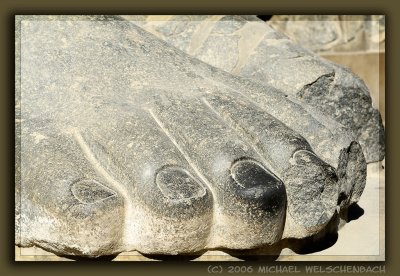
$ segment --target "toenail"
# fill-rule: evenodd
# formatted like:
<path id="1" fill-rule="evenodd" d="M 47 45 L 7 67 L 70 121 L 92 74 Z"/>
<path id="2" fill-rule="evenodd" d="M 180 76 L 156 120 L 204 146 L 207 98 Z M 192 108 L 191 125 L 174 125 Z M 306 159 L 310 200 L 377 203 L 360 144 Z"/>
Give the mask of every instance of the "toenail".
<path id="1" fill-rule="evenodd" d="M 288 194 L 288 210 L 296 222 L 305 227 L 311 229 L 321 227 L 329 221 L 334 213 L 339 195 L 338 190 L 338 178 L 336 172 L 333 167 L 324 162 L 313 153 L 307 150 L 300 150 L 294 153 L 290 161 L 292 165 L 285 173 L 284 178 L 285 183 Z"/>
<path id="2" fill-rule="evenodd" d="M 182 168 L 175 166 L 167 166 L 158 171 L 156 178 L 156 183 L 163 195 L 169 199 L 174 200 L 178 200 L 203 197 L 206 193 L 206 189 L 192 176 L 187 171 Z"/>
<path id="3" fill-rule="evenodd" d="M 75 198 L 82 203 L 90 204 L 104 200 L 108 198 L 116 195 L 116 193 L 107 187 L 94 180 L 80 180 L 80 181 L 73 183 L 71 187 L 71 191 Z"/>
<path id="4" fill-rule="evenodd" d="M 282 210 L 286 205 L 286 191 L 283 182 L 270 171 L 254 160 L 248 159 L 244 159 L 234 162 L 231 168 L 231 173 L 232 177 L 239 188 L 237 192 L 240 197 L 247 200 L 248 202 L 257 206 L 268 213 L 274 213 L 278 210 Z"/>
<path id="5" fill-rule="evenodd" d="M 251 188 L 260 185 L 260 183 L 275 183 L 281 180 L 276 177 L 268 170 L 264 168 L 259 164 L 255 161 L 249 159 L 241 160 L 234 163 L 231 168 L 231 173 L 232 177 L 240 187 L 245 188 Z"/>

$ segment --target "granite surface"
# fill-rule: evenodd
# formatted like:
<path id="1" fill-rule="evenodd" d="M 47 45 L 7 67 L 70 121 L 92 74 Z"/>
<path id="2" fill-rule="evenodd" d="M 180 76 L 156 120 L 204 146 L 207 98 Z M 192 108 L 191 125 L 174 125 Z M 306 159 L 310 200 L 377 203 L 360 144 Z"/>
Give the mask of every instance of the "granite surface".
<path id="1" fill-rule="evenodd" d="M 311 237 L 321 231 L 338 215 L 358 200 L 365 186 L 366 162 L 361 148 L 350 131 L 313 108 L 297 102 L 272 86 L 236 76 L 199 61 L 128 21 L 118 21 L 114 17 L 34 16 L 17 16 L 16 21 L 16 238 L 16 245 L 24 247 L 37 246 L 60 255 L 99 257 L 135 250 L 145 254 L 181 254 L 219 248 L 241 250 L 276 244 L 282 239 Z"/>

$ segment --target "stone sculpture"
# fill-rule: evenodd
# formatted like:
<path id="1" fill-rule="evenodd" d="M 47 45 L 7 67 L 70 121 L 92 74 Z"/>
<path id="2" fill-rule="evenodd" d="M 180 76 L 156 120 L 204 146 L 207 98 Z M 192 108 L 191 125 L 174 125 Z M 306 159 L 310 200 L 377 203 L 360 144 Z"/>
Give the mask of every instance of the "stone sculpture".
<path id="1" fill-rule="evenodd" d="M 315 234 L 326 226 L 336 212 L 359 200 L 365 184 L 366 164 L 361 148 L 344 127 L 314 110 L 291 100 L 275 88 L 232 75 L 189 56 L 129 22 L 106 17 L 17 16 L 16 21 L 17 38 L 16 43 L 16 244 L 20 246 L 38 246 L 57 254 L 93 257 L 135 250 L 150 254 L 180 254 L 215 248 L 245 249 L 274 244 L 283 238 L 302 238 Z"/>
<path id="2" fill-rule="evenodd" d="M 362 80 L 345 68 L 322 59 L 289 39 L 284 35 L 276 31 L 264 22 L 253 16 L 179 16 L 121 16 L 152 33 L 176 47 L 205 62 L 236 75 L 242 76 L 277 88 L 295 99 L 313 106 L 327 116 L 346 126 L 353 132 L 363 148 L 368 163 L 384 159 L 384 131 L 380 114 L 372 105 L 368 89 Z M 272 21 L 273 26 L 279 25 L 277 21 Z M 307 27 L 300 27 L 304 33 Z"/>

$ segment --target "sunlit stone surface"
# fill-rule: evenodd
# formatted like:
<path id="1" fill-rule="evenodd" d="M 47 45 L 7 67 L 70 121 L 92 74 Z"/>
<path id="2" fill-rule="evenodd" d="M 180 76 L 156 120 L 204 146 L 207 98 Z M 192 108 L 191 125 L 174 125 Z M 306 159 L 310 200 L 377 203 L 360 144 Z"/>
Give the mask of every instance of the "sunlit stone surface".
<path id="1" fill-rule="evenodd" d="M 359 199 L 365 185 L 366 163 L 360 146 L 346 128 L 311 108 L 296 103 L 275 88 L 232 75 L 200 61 L 165 43 L 134 24 L 105 17 L 28 17 L 17 17 L 16 70 L 16 245 L 26 247 L 35 245 L 57 254 L 93 257 L 111 255 L 134 250 L 147 254 L 182 254 L 217 248 L 246 249 L 275 244 L 285 238 L 305 238 L 321 231 L 337 213 Z"/>

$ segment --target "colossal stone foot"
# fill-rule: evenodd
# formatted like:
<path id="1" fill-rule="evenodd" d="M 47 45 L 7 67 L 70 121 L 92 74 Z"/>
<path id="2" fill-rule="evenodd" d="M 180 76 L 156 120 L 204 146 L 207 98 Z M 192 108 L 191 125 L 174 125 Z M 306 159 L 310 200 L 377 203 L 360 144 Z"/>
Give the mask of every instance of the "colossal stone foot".
<path id="1" fill-rule="evenodd" d="M 290 40 L 285 36 L 254 16 L 188 16 L 178 15 L 176 16 L 121 16 L 174 46 L 203 61 L 233 74 L 249 78 L 255 81 L 270 85 L 280 90 L 299 101 L 313 106 L 330 118 L 344 125 L 354 132 L 356 138 L 362 146 L 368 163 L 384 159 L 384 130 L 379 112 L 373 107 L 368 90 L 363 81 L 347 69 L 327 61 L 319 57 Z M 299 24 L 300 28 L 307 29 Z"/>
<path id="2" fill-rule="evenodd" d="M 338 206 L 344 208 L 359 198 L 365 181 L 363 152 L 343 127 L 331 121 L 311 108 L 307 108 L 287 98 L 277 90 L 226 73 L 190 57 L 130 23 L 95 17 L 68 17 L 59 21 L 46 17 L 18 17 L 17 25 L 20 32 L 16 48 L 21 64 L 17 69 L 17 131 L 21 143 L 16 144 L 18 165 L 17 186 L 16 243 L 21 246 L 36 245 L 58 254 L 68 254 L 93 257 L 135 250 L 148 254 L 173 254 L 197 252 L 213 248 L 246 249 L 275 244 L 283 238 L 302 238 L 315 234 L 328 224 Z"/>

